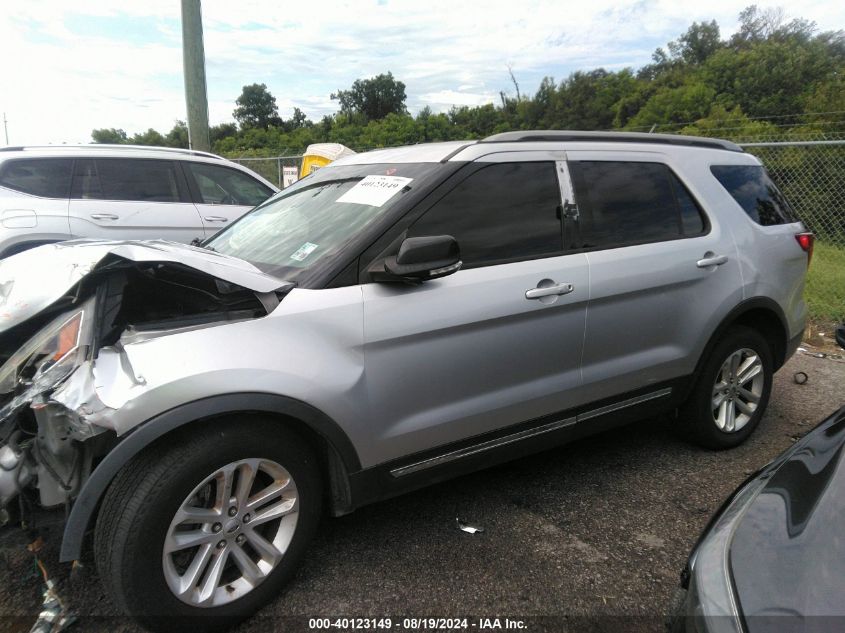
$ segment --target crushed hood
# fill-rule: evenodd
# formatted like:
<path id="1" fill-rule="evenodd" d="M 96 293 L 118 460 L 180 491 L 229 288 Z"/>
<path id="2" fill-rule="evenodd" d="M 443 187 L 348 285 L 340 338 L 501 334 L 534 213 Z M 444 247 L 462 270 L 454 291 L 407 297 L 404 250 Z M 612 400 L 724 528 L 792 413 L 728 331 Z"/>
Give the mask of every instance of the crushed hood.
<path id="1" fill-rule="evenodd" d="M 212 277 L 261 293 L 289 289 L 293 284 L 264 273 L 246 261 L 197 247 L 162 240 L 130 241 L 76 240 L 47 245 L 28 250 L 0 261 L 0 333 L 33 317 L 65 295 L 83 278 L 115 261 L 124 260 L 131 262 L 180 264 L 207 274 Z"/>

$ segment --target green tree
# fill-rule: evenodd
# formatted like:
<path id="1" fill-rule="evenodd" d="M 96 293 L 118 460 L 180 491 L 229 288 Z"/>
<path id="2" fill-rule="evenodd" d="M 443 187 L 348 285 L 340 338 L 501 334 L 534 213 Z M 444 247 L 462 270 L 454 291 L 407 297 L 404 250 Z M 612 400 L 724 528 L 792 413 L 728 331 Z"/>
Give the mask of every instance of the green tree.
<path id="1" fill-rule="evenodd" d="M 128 142 L 127 133 L 122 129 L 110 128 L 94 129 L 91 134 L 91 136 L 94 143 L 103 144 L 123 144 Z"/>
<path id="2" fill-rule="evenodd" d="M 156 146 L 160 147 L 165 145 L 165 139 L 163 135 L 152 128 L 150 128 L 145 132 L 141 133 L 137 133 L 130 139 L 130 143 L 135 145 Z"/>
<path id="3" fill-rule="evenodd" d="M 694 22 L 685 33 L 676 40 L 668 44 L 672 57 L 691 65 L 699 65 L 703 63 L 720 48 L 721 44 L 719 27 L 715 20 L 708 22 Z"/>
<path id="4" fill-rule="evenodd" d="M 237 135 L 237 125 L 230 123 L 224 123 L 216 125 L 210 127 L 210 138 L 212 145 L 225 138 L 234 137 Z"/>
<path id="5" fill-rule="evenodd" d="M 741 105 L 744 112 L 753 117 L 791 115 L 802 112 L 807 98 L 820 84 L 832 82 L 841 74 L 845 58 L 841 51 L 843 40 L 842 34 L 828 34 L 805 41 L 802 33 L 792 37 L 772 38 L 752 43 L 740 50 L 722 49 L 713 54 L 702 68 L 701 79 L 725 99 Z"/>
<path id="6" fill-rule="evenodd" d="M 701 118 L 707 115 L 714 100 L 716 92 L 711 88 L 701 83 L 691 82 L 681 87 L 675 88 L 664 88 L 655 93 L 629 122 L 627 126 L 632 128 L 645 127 L 667 123 L 687 123 Z"/>
<path id="7" fill-rule="evenodd" d="M 233 113 L 233 117 L 240 125 L 241 129 L 254 128 L 266 129 L 272 126 L 280 125 L 281 121 L 279 117 L 275 98 L 267 89 L 266 83 L 243 86 L 242 94 L 236 99 L 236 108 Z"/>
<path id="8" fill-rule="evenodd" d="M 391 72 L 368 79 L 357 79 L 349 90 L 340 90 L 336 93 L 331 94 L 331 99 L 339 101 L 341 113 L 349 116 L 362 115 L 365 120 L 379 120 L 390 114 L 407 114 L 405 87 L 404 83 L 395 79 Z"/>
<path id="9" fill-rule="evenodd" d="M 293 114 L 286 127 L 290 130 L 296 130 L 305 127 L 310 123 L 307 118 L 304 112 L 301 111 L 299 107 L 294 107 Z"/>
<path id="10" fill-rule="evenodd" d="M 174 124 L 173 128 L 166 134 L 164 141 L 165 145 L 169 147 L 188 148 L 189 144 L 189 137 L 187 125 L 184 121 L 178 120 Z"/>

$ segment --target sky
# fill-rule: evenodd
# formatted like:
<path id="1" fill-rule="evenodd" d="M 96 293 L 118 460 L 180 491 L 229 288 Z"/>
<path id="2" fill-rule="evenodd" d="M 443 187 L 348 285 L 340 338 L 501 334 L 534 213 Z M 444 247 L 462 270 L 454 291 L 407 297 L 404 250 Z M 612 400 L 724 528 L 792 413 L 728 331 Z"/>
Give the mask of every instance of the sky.
<path id="1" fill-rule="evenodd" d="M 575 70 L 637 68 L 649 62 L 652 51 L 683 33 L 693 21 L 716 19 L 725 38 L 736 30 L 739 12 L 753 0 L 714 0 L 691 2 L 680 0 L 501 1 L 449 0 L 362 0 L 356 1 L 206 0 L 202 2 L 210 124 L 231 122 L 234 102 L 245 84 L 264 83 L 276 98 L 281 117 L 289 119 L 296 105 L 315 121 L 339 108 L 330 93 L 347 88 L 356 80 L 389 71 L 406 84 L 407 104 L 412 114 L 427 106 L 437 113 L 455 106 L 498 102 L 500 89 L 515 94 L 507 69 L 511 67 L 523 94 L 533 95 L 544 75 L 560 80 Z M 0 57 L 3 61 L 0 107 L 7 120 L 9 144 L 89 143 L 92 128 L 121 128 L 132 134 L 152 127 L 164 133 L 185 116 L 179 0 L 4 0 L 0 20 Z M 820 30 L 845 29 L 845 3 L 838 0 L 785 0 L 772 6 L 782 7 L 788 18 L 801 17 L 815 21 Z"/>

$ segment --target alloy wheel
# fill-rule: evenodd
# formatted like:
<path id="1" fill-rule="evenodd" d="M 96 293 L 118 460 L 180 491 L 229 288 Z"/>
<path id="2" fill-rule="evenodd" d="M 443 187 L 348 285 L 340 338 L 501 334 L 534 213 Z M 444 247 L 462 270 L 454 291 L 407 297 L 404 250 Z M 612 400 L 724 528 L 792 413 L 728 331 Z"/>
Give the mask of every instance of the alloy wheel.
<path id="1" fill-rule="evenodd" d="M 208 476 L 183 501 L 171 522 L 165 538 L 163 552 L 163 570 L 169 588 L 179 600 L 196 607 L 215 607 L 226 604 L 244 596 L 266 579 L 281 561 L 295 531 L 299 509 L 297 488 L 289 472 L 277 462 L 258 458 L 251 458 L 229 463 Z"/>
<path id="2" fill-rule="evenodd" d="M 739 432 L 751 419 L 761 400 L 766 379 L 761 358 L 753 349 L 743 348 L 731 353 L 721 366 L 712 389 L 712 413 L 715 424 L 721 431 L 729 433 Z"/>

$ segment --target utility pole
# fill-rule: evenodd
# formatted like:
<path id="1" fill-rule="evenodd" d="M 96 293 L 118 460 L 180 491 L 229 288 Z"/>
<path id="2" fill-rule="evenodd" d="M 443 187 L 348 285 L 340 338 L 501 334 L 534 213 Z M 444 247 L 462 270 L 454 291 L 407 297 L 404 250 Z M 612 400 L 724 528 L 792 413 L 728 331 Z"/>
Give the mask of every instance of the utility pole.
<path id="1" fill-rule="evenodd" d="M 7 123 L 6 114 L 4 111 L 3 116 L 3 120 L 5 135 L 5 143 L 8 147 L 9 144 L 8 131 Z"/>
<path id="2" fill-rule="evenodd" d="M 183 56 L 183 69 L 187 110 L 187 118 L 189 137 L 189 145 L 193 150 L 210 151 L 210 141 L 208 121 L 208 109 L 204 51 L 200 0 L 181 0 Z"/>

